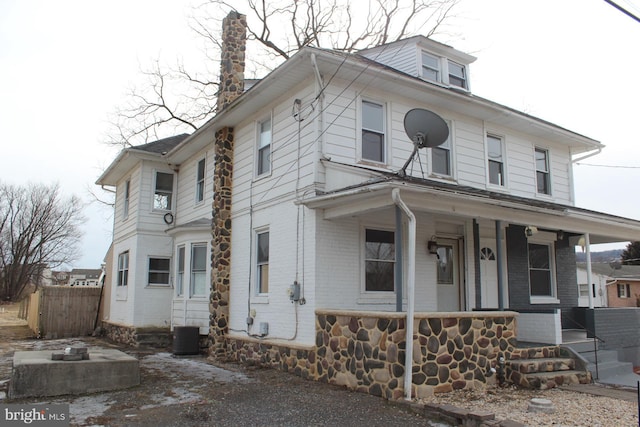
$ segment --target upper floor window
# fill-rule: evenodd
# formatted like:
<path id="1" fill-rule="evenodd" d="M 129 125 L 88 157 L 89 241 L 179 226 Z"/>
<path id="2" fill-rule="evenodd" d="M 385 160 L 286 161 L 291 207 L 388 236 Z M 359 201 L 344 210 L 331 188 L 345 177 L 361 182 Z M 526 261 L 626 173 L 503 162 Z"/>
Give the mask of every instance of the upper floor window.
<path id="1" fill-rule="evenodd" d="M 183 295 L 184 283 L 185 261 L 185 246 L 180 246 L 177 250 L 177 263 L 176 286 L 176 294 L 179 296 Z"/>
<path id="2" fill-rule="evenodd" d="M 117 286 L 128 286 L 129 257 L 129 253 L 130 252 L 126 251 L 118 255 L 118 267 Z"/>
<path id="3" fill-rule="evenodd" d="M 369 229 L 365 229 L 365 291 L 377 291 L 394 292 L 395 247 L 394 232 L 381 230 Z"/>
<path id="4" fill-rule="evenodd" d="M 198 296 L 207 296 L 207 290 L 206 261 L 207 248 L 206 244 L 202 243 L 192 244 L 191 249 L 191 277 L 190 279 L 191 295 Z"/>
<path id="5" fill-rule="evenodd" d="M 537 192 L 541 194 L 551 194 L 550 183 L 550 177 L 549 160 L 548 151 L 544 149 L 539 148 L 535 148 L 536 179 L 537 188 Z"/>
<path id="6" fill-rule="evenodd" d="M 436 147 L 431 147 L 431 155 L 432 159 L 431 166 L 432 173 L 448 177 L 452 176 L 452 150 L 451 135 L 449 135 L 448 139 L 442 144 Z"/>
<path id="7" fill-rule="evenodd" d="M 465 67 L 452 61 L 448 61 L 448 67 L 449 75 L 448 73 L 449 80 L 449 84 L 453 86 L 461 87 L 462 88 L 467 89 L 467 80 L 466 76 Z"/>
<path id="8" fill-rule="evenodd" d="M 529 269 L 529 275 L 530 295 L 533 297 L 555 297 L 555 285 L 553 263 L 553 255 L 552 244 L 548 243 L 530 243 L 528 245 Z"/>
<path id="9" fill-rule="evenodd" d="M 269 231 L 263 232 L 257 234 L 257 279 L 258 287 L 257 292 L 260 294 L 266 294 L 269 290 Z"/>
<path id="10" fill-rule="evenodd" d="M 201 159 L 197 164 L 196 179 L 196 202 L 200 202 L 204 200 L 205 177 L 205 159 Z"/>
<path id="11" fill-rule="evenodd" d="M 125 181 L 124 195 L 123 216 L 125 218 L 127 218 L 129 213 L 130 197 L 130 180 Z"/>
<path id="12" fill-rule="evenodd" d="M 494 185 L 503 186 L 505 185 L 504 176 L 504 146 L 502 138 L 487 134 L 487 151 L 488 161 L 489 183 Z"/>
<path id="13" fill-rule="evenodd" d="M 257 175 L 268 174 L 271 170 L 271 154 L 272 132 L 272 125 L 270 117 L 269 119 L 263 121 L 258 124 L 258 164 Z"/>
<path id="14" fill-rule="evenodd" d="M 383 163 L 385 160 L 385 116 L 384 105 L 368 101 L 362 100 L 362 159 Z"/>
<path id="15" fill-rule="evenodd" d="M 170 258 L 149 258 L 148 273 L 148 285 L 158 285 L 167 286 L 169 285 L 170 269 Z"/>
<path id="16" fill-rule="evenodd" d="M 153 206 L 154 209 L 159 210 L 172 210 L 173 182 L 173 173 L 156 172 L 155 187 Z"/>
<path id="17" fill-rule="evenodd" d="M 440 58 L 427 53 L 423 51 L 421 57 L 422 55 L 422 77 L 426 79 L 438 82 L 440 81 Z"/>

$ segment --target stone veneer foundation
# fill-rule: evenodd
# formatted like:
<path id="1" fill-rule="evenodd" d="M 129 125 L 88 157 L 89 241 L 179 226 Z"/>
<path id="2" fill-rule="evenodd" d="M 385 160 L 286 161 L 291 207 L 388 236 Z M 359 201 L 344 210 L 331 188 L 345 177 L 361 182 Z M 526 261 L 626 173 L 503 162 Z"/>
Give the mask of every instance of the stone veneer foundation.
<path id="1" fill-rule="evenodd" d="M 114 342 L 127 345 L 132 347 L 147 346 L 160 348 L 164 348 L 170 346 L 172 342 L 172 335 L 169 328 L 147 327 L 136 327 L 104 321 L 102 323 L 103 335 Z"/>
<path id="2" fill-rule="evenodd" d="M 289 344 L 236 336 L 228 337 L 230 349 L 229 355 L 240 362 L 260 364 L 296 374 L 302 377 L 345 387 L 389 399 L 399 399 L 403 397 L 405 337 L 405 315 L 401 313 L 318 310 L 316 314 L 316 346 L 293 346 Z M 500 353 L 507 358 L 515 351 L 516 312 L 457 312 L 453 313 L 419 313 L 415 316 L 412 388 L 412 396 L 419 398 L 439 393 L 482 386 L 496 378 L 488 373 L 495 366 Z"/>

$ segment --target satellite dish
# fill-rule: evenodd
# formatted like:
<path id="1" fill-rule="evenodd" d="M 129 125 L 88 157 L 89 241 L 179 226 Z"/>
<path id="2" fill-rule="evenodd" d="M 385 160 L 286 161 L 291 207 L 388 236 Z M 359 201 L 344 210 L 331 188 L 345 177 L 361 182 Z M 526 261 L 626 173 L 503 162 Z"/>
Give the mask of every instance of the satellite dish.
<path id="1" fill-rule="evenodd" d="M 399 173 L 402 177 L 406 176 L 406 168 L 413 159 L 419 148 L 436 147 L 444 143 L 447 139 L 449 135 L 449 128 L 445 121 L 437 114 L 425 109 L 415 108 L 406 113 L 404 120 L 405 131 L 414 144 L 414 149 L 411 155 L 407 160 Z"/>
<path id="2" fill-rule="evenodd" d="M 445 121 L 438 115 L 428 110 L 416 108 L 407 112 L 404 118 L 404 125 L 406 133 L 418 148 L 435 147 L 440 145 L 446 141 L 449 135 L 449 129 Z"/>

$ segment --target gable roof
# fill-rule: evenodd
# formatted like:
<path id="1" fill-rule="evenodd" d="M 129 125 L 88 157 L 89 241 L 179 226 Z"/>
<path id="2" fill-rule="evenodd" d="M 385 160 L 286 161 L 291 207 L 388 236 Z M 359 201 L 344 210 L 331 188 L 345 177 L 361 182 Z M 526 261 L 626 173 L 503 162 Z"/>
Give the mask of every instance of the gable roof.
<path id="1" fill-rule="evenodd" d="M 165 138 L 148 143 L 136 146 L 130 147 L 133 149 L 154 153 L 160 154 L 168 152 L 189 136 L 189 134 L 184 133 L 182 134 L 173 136 Z"/>

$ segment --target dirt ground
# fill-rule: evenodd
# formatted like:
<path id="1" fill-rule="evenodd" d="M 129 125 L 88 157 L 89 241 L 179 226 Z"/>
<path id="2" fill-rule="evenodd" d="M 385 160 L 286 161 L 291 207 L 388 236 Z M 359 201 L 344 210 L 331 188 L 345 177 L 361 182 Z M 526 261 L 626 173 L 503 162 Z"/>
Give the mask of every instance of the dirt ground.
<path id="1" fill-rule="evenodd" d="M 54 340 L 35 340 L 25 322 L 16 318 L 17 306 L 1 305 L 0 310 L 0 403 L 7 403 L 5 391 L 11 374 L 12 359 L 15 351 L 46 350 L 59 351 L 69 346 L 83 346 L 105 348 L 117 348 L 140 359 L 141 385 L 130 389 L 84 395 L 13 400 L 12 403 L 42 404 L 69 403 L 71 426 L 290 426 L 351 426 L 356 425 L 379 426 L 443 426 L 447 425 L 428 419 L 376 397 L 325 384 L 304 380 L 296 376 L 269 369 L 251 368 L 233 364 L 214 365 L 203 356 L 174 357 L 169 350 L 139 349 L 117 346 L 104 339 L 89 337 Z"/>

